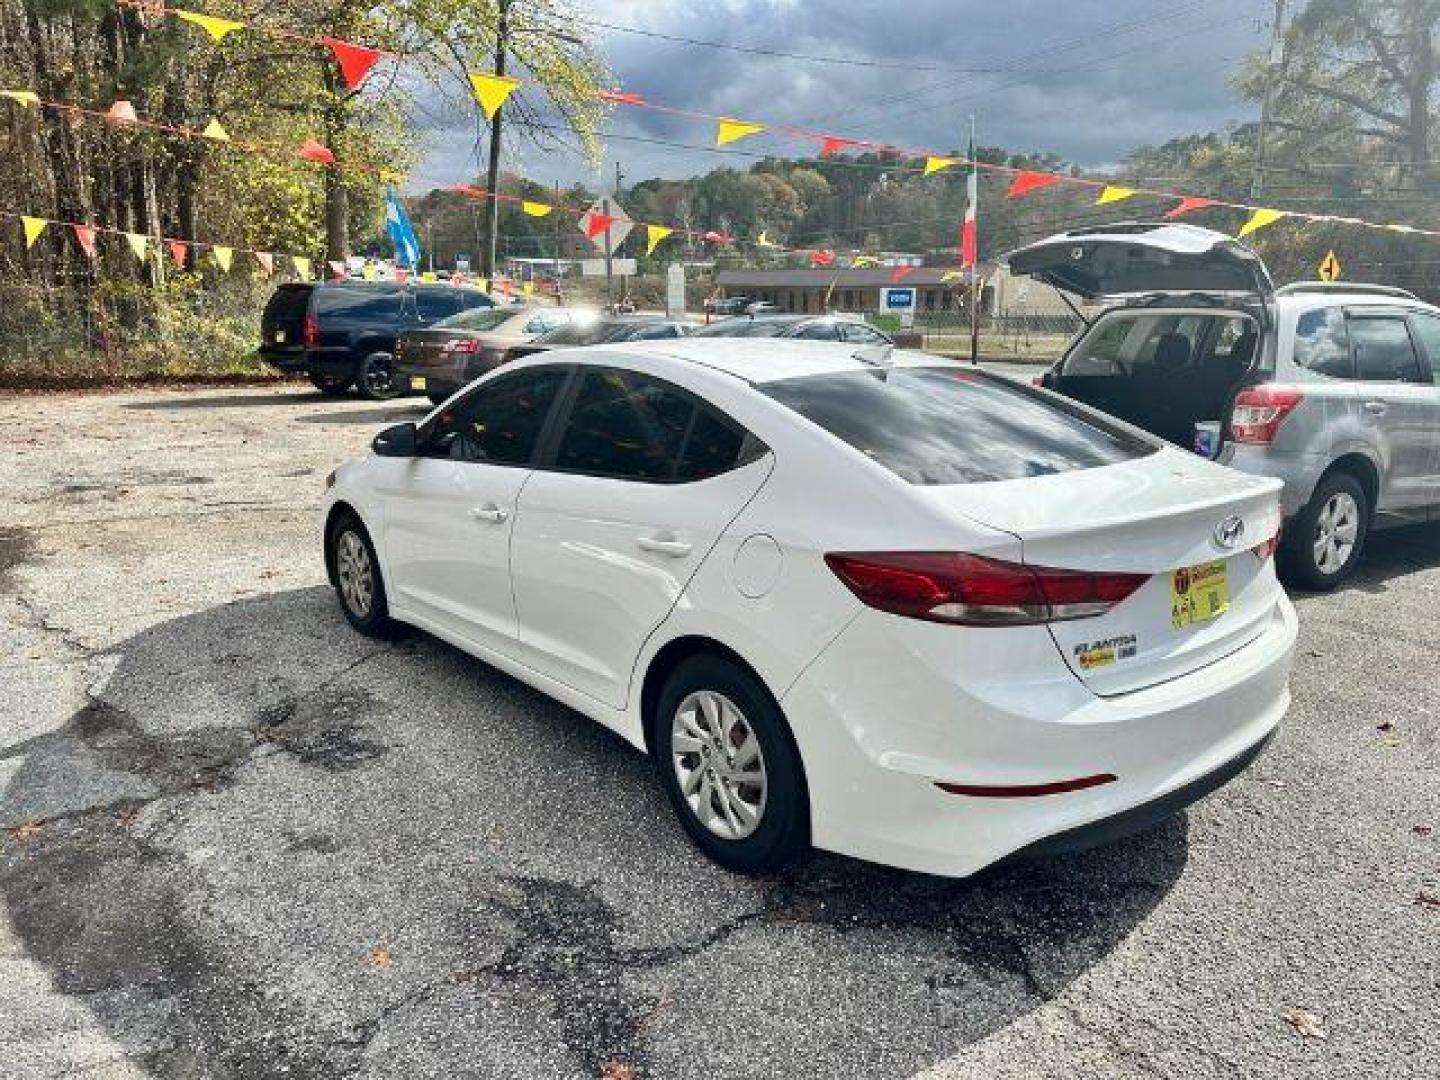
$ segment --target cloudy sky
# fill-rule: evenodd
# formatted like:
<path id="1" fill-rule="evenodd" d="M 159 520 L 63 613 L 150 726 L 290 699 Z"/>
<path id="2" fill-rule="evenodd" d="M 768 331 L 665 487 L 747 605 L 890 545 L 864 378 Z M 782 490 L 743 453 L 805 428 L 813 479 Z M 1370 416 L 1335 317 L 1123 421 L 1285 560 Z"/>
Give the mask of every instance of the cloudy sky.
<path id="1" fill-rule="evenodd" d="M 1113 163 L 1134 145 L 1253 119 L 1256 108 L 1235 98 L 1228 84 L 1239 59 L 1268 43 L 1269 0 L 647 0 L 576 0 L 623 88 L 672 107 L 800 126 L 919 149 L 944 150 L 963 146 L 968 115 L 976 114 L 980 143 L 1020 150 L 1049 150 L 1088 167 Z M 620 107 L 609 122 L 604 177 L 620 161 L 628 183 L 654 176 L 683 177 L 726 163 L 745 168 L 756 153 L 813 154 L 814 145 L 764 135 L 743 141 L 730 154 L 709 151 L 714 125 L 648 110 Z M 441 111 L 424 124 L 424 152 L 412 186 L 422 188 L 476 175 L 475 122 Z M 598 181 L 597 174 L 574 152 L 515 146 L 507 165 L 539 181 Z M 711 47 L 693 41 L 721 43 L 757 51 Z"/>

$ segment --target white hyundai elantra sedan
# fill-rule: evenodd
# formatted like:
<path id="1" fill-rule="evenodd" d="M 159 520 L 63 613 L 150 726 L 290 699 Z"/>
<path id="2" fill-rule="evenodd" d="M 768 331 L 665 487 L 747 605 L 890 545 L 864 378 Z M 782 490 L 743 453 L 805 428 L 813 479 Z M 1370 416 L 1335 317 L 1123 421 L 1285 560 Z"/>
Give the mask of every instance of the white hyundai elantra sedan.
<path id="1" fill-rule="evenodd" d="M 1081 847 L 1138 829 L 1221 786 L 1260 753 L 1285 711 L 1297 617 L 1275 578 L 1272 555 L 1280 524 L 1279 481 L 1232 472 L 1056 395 L 928 356 L 798 341 L 723 339 L 625 344 L 555 352 L 499 369 L 451 398 L 423 421 L 382 431 L 371 454 L 333 473 L 324 530 L 326 564 L 348 621 L 367 634 L 401 621 L 434 634 L 599 721 L 654 756 L 672 806 L 695 843 L 724 866 L 749 872 L 776 868 L 812 846 L 914 870 L 963 876 L 1002 859 Z"/>

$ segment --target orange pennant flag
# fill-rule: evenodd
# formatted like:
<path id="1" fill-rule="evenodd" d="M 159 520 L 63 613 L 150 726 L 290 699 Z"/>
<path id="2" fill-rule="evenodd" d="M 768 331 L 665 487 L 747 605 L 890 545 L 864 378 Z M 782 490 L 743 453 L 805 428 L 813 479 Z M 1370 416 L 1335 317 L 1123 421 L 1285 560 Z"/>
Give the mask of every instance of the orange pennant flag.
<path id="1" fill-rule="evenodd" d="M 108 121 L 118 123 L 133 123 L 138 121 L 138 117 L 132 103 L 126 99 L 117 99 L 107 111 L 105 116 Z"/>
<path id="2" fill-rule="evenodd" d="M 1216 200 L 1208 198 L 1186 196 L 1172 209 L 1163 216 L 1167 219 L 1175 219 L 1194 211 L 1217 205 Z"/>
<path id="3" fill-rule="evenodd" d="M 330 260 L 328 265 L 335 279 L 345 279 L 348 275 L 347 266 L 342 260 Z"/>
<path id="4" fill-rule="evenodd" d="M 334 164 L 335 160 L 334 153 L 328 148 L 313 139 L 307 139 L 297 151 L 298 156 L 304 159 L 323 164 Z"/>
<path id="5" fill-rule="evenodd" d="M 1059 183 L 1061 178 L 1054 174 L 1025 170 L 1016 173 L 1006 193 L 1009 198 L 1019 197 L 1040 189 Z"/>
<path id="6" fill-rule="evenodd" d="M 359 89 L 374 66 L 384 54 L 378 50 L 326 36 L 321 38 L 322 42 L 329 47 L 338 62 L 346 88 L 350 90 Z"/>
<path id="7" fill-rule="evenodd" d="M 258 264 L 264 275 L 268 277 L 273 273 L 274 265 L 273 255 L 270 253 L 257 251 L 253 253 Z"/>
<path id="8" fill-rule="evenodd" d="M 741 121 L 727 118 L 719 118 L 716 135 L 716 145 L 724 145 L 766 130 L 766 125 L 757 123 Z"/>
<path id="9" fill-rule="evenodd" d="M 92 226 L 76 224 L 71 227 L 82 250 L 87 257 L 93 258 L 96 252 L 95 243 L 96 230 Z"/>
<path id="10" fill-rule="evenodd" d="M 477 72 L 470 72 L 469 78 L 475 98 L 480 105 L 487 119 L 492 119 L 510 95 L 520 84 L 519 80 L 510 77 Z"/>
<path id="11" fill-rule="evenodd" d="M 177 269 L 185 270 L 188 256 L 188 244 L 182 240 L 171 240 L 168 245 L 170 256 Z"/>
<path id="12" fill-rule="evenodd" d="M 591 240 L 608 231 L 616 219 L 612 216 L 594 212 L 590 212 L 585 215 L 580 224 L 585 236 Z"/>

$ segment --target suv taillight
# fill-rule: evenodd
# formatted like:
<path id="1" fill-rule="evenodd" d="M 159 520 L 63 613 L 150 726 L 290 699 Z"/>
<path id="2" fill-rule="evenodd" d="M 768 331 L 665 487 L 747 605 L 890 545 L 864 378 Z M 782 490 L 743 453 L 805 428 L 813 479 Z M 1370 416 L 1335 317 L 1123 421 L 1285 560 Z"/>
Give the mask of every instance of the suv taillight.
<path id="1" fill-rule="evenodd" d="M 1274 384 L 1264 384 L 1243 389 L 1236 397 L 1230 421 L 1230 436 L 1233 442 L 1260 445 L 1271 445 L 1282 423 L 1303 399 L 1303 392 L 1296 387 Z"/>
<path id="2" fill-rule="evenodd" d="M 473 354 L 479 352 L 479 342 L 475 339 L 453 339 L 444 345 L 442 351 L 452 353 L 460 353 Z"/>
<path id="3" fill-rule="evenodd" d="M 320 343 L 320 332 L 317 318 L 312 314 L 307 314 L 304 318 L 302 325 L 302 342 L 306 348 L 318 347 Z"/>
<path id="4" fill-rule="evenodd" d="M 826 564 L 865 605 L 894 614 L 930 621 L 971 626 L 1013 626 L 1100 616 L 1136 591 L 1148 580 L 1149 574 L 1105 573 L 1029 566 L 966 553 L 892 552 L 884 553 L 827 553 Z"/>

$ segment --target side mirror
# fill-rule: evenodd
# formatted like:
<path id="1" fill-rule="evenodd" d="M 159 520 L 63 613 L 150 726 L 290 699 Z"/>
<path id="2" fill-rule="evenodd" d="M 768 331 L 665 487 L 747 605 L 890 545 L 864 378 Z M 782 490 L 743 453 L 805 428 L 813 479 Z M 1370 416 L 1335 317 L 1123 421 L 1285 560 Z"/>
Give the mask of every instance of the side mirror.
<path id="1" fill-rule="evenodd" d="M 372 449 L 378 456 L 399 457 L 415 457 L 418 452 L 418 435 L 416 425 L 412 422 L 407 422 L 384 429 L 376 435 L 372 442 Z"/>

